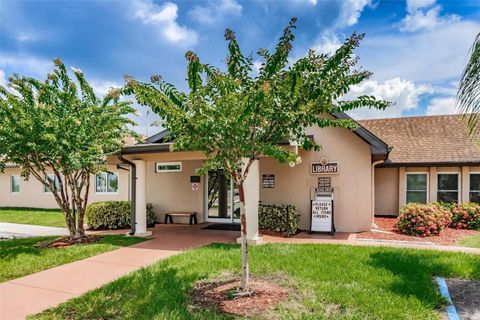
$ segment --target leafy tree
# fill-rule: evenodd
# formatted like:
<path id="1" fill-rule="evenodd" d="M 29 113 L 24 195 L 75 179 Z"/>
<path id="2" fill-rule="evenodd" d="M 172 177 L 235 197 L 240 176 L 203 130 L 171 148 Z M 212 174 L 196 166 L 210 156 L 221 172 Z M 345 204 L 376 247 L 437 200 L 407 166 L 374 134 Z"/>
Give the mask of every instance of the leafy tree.
<path id="1" fill-rule="evenodd" d="M 189 92 L 181 92 L 158 76 L 153 76 L 150 83 L 143 83 L 126 76 L 126 93 L 134 93 L 139 104 L 150 106 L 153 111 L 159 114 L 175 139 L 171 150 L 199 150 L 204 152 L 206 159 L 199 171 L 200 175 L 218 167 L 226 170 L 238 188 L 241 212 L 242 277 L 241 290 L 248 292 L 248 251 L 247 244 L 244 183 L 253 162 L 261 156 L 266 156 L 295 165 L 301 160 L 296 153 L 277 144 L 284 139 L 294 140 L 305 150 L 319 150 L 320 146 L 307 137 L 305 129 L 310 126 L 347 128 L 352 130 L 356 125 L 350 120 L 333 118 L 327 114 L 363 107 L 383 109 L 388 106 L 387 102 L 378 100 L 371 96 L 361 96 L 353 100 L 339 100 L 349 91 L 349 87 L 369 78 L 372 74 L 363 70 L 354 70 L 357 60 L 353 53 L 364 35 L 353 34 L 332 56 L 314 53 L 311 49 L 306 56 L 290 64 L 288 58 L 292 48 L 296 18 L 293 18 L 283 32 L 273 53 L 261 48 L 258 53 L 263 62 L 258 73 L 254 72 L 253 58 L 242 53 L 233 31 L 226 29 L 225 38 L 228 42 L 228 55 L 225 71 L 200 62 L 199 57 L 191 51 L 186 52 Z"/>
<path id="2" fill-rule="evenodd" d="M 466 115 L 468 119 L 468 124 L 471 135 L 480 132 L 480 32 L 476 37 L 471 50 L 471 55 L 461 77 L 459 90 L 457 94 L 457 101 L 460 111 Z"/>
<path id="3" fill-rule="evenodd" d="M 76 82 L 70 78 L 63 63 L 58 59 L 54 61 L 56 68 L 43 82 L 32 78 L 13 75 L 9 80 L 10 91 L 0 85 L 0 172 L 4 169 L 6 163 L 13 163 L 21 167 L 23 177 L 28 179 L 31 175 L 51 191 L 59 207 L 63 210 L 71 239 L 79 239 L 85 237 L 84 225 L 84 214 L 88 199 L 91 174 L 106 170 L 102 164 L 106 163 L 107 156 L 118 152 L 125 137 L 133 133 L 126 127 L 133 122 L 125 116 L 134 111 L 129 103 L 119 101 L 119 91 L 112 91 L 103 99 L 98 98 L 80 70 L 73 69 Z"/>

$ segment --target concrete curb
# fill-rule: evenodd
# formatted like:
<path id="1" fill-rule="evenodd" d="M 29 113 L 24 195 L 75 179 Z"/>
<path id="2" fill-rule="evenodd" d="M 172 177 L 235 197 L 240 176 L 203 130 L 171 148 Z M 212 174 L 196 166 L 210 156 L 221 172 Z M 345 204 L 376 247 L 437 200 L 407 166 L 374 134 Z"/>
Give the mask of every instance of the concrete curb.
<path id="1" fill-rule="evenodd" d="M 439 290 L 442 296 L 447 299 L 448 303 L 446 310 L 447 311 L 447 315 L 449 320 L 460 320 L 460 318 L 452 301 L 449 293 L 447 284 L 444 278 L 440 277 L 436 277 L 436 280 L 438 284 L 439 288 Z"/>

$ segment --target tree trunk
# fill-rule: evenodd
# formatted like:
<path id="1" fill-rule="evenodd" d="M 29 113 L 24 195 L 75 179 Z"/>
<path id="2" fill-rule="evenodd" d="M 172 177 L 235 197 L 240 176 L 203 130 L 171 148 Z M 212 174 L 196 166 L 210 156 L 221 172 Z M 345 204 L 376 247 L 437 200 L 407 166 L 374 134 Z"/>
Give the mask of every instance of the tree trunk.
<path id="1" fill-rule="evenodd" d="M 76 230 L 75 223 L 72 219 L 69 212 L 64 211 L 65 218 L 67 227 L 69 231 L 70 238 L 71 240 L 75 239 Z"/>
<path id="2" fill-rule="evenodd" d="M 78 233 L 80 237 L 85 237 L 86 235 L 84 227 L 84 221 L 85 207 L 82 206 L 82 207 L 78 209 L 77 216 L 78 216 L 77 225 L 77 233 Z"/>
<path id="3" fill-rule="evenodd" d="M 242 262 L 242 272 L 241 287 L 240 289 L 244 292 L 249 292 L 249 269 L 248 254 L 247 231 L 246 217 L 245 200 L 245 196 L 244 192 L 243 183 L 238 185 L 240 205 L 240 212 L 241 234 L 241 240 Z"/>

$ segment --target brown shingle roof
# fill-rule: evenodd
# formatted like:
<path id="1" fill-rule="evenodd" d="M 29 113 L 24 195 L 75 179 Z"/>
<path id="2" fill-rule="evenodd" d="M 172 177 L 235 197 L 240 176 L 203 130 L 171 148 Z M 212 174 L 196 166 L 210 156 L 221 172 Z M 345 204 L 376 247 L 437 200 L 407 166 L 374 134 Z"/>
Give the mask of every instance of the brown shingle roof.
<path id="1" fill-rule="evenodd" d="M 445 115 L 443 116 L 429 116 L 366 120 L 357 121 L 363 126 L 384 141 L 393 148 L 389 156 L 389 162 L 394 163 L 417 164 L 426 163 L 480 163 L 480 136 L 469 137 L 465 120 L 459 115 Z"/>

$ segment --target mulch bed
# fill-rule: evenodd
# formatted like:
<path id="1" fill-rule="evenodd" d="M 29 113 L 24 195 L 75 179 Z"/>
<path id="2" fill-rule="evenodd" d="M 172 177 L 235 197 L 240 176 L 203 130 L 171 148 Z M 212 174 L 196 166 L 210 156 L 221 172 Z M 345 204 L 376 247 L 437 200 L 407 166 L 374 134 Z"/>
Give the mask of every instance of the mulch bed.
<path id="1" fill-rule="evenodd" d="M 66 247 L 78 244 L 88 244 L 98 242 L 103 237 L 99 236 L 86 236 L 81 238 L 73 240 L 72 241 L 69 237 L 65 237 L 52 240 L 44 242 L 41 242 L 34 245 L 35 248 L 53 248 Z"/>
<path id="2" fill-rule="evenodd" d="M 456 229 L 447 228 L 441 231 L 440 235 L 428 237 L 422 237 L 407 235 L 403 234 L 393 227 L 397 220 L 396 217 L 375 217 L 375 223 L 380 228 L 377 230 L 385 232 L 364 232 L 357 234 L 357 239 L 367 238 L 369 239 L 392 240 L 402 241 L 423 242 L 430 242 L 439 245 L 445 245 L 456 246 L 458 240 L 464 237 L 479 234 L 479 231 L 472 230 Z"/>
<path id="3" fill-rule="evenodd" d="M 476 280 L 471 280 L 459 279 L 453 278 L 455 279 L 448 279 L 446 280 L 448 287 L 449 293 L 452 299 L 453 304 L 454 304 L 461 319 L 469 320 L 480 319 L 480 281 Z"/>
<path id="4" fill-rule="evenodd" d="M 268 278 L 251 278 L 250 283 L 251 293 L 247 295 L 237 295 L 240 284 L 240 278 L 236 277 L 225 280 L 220 280 L 198 283 L 193 290 L 191 295 L 194 306 L 202 308 L 213 309 L 219 312 L 234 315 L 245 317 L 251 317 L 264 314 L 278 305 L 287 300 L 292 290 L 278 285 L 278 279 Z"/>
<path id="5" fill-rule="evenodd" d="M 278 237 L 290 238 L 294 237 L 300 233 L 304 231 L 304 230 L 299 229 L 298 228 L 296 233 L 292 235 L 288 235 L 283 232 L 273 230 L 265 229 L 260 228 L 259 231 L 260 234 L 264 235 L 268 235 Z"/>

